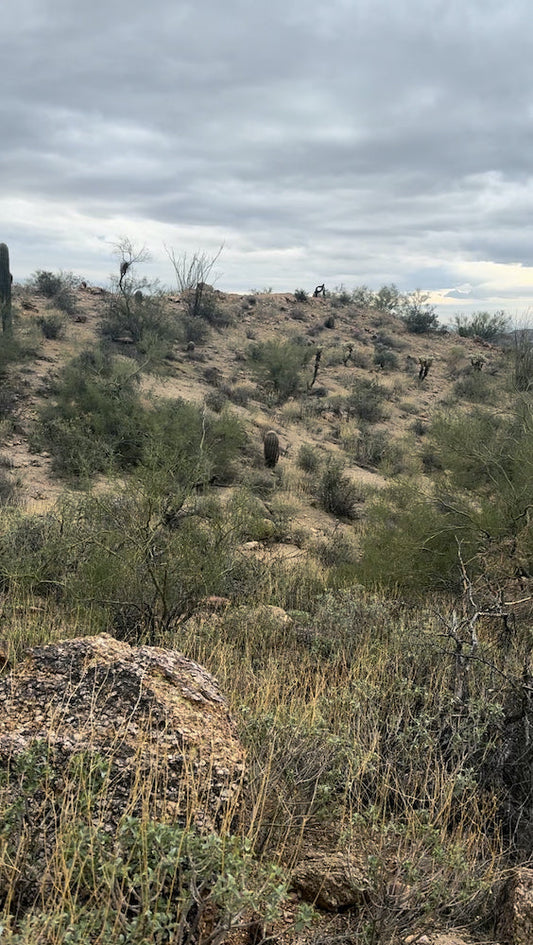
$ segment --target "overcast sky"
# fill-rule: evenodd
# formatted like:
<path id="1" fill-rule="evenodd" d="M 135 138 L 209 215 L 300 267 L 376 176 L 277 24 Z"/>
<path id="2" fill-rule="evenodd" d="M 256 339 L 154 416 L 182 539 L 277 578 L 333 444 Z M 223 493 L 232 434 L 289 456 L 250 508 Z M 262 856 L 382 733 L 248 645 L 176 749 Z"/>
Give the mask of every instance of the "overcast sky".
<path id="1" fill-rule="evenodd" d="M 533 306 L 533 33 L 528 0 L 187 0 L 2 0 L 0 126 L 0 240 L 8 243 L 16 282 L 38 269 L 70 270 L 103 285 L 116 266 L 112 245 L 123 236 L 150 250 L 152 259 L 139 273 L 172 286 L 173 274 L 164 245 L 177 254 L 224 249 L 217 264 L 218 287 L 226 291 L 313 289 L 316 284 L 377 287 L 394 281 L 401 290 L 425 289 L 451 318 L 456 311 L 503 308 L 516 319 Z"/>

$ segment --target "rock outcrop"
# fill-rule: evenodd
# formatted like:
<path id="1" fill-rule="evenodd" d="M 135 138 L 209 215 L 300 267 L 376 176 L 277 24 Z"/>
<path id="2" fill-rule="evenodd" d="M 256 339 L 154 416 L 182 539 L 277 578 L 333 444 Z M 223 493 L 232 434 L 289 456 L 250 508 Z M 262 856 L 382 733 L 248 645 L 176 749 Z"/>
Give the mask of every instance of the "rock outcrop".
<path id="1" fill-rule="evenodd" d="M 50 791 L 60 793 L 76 758 L 89 778 L 93 760 L 105 775 L 105 815 L 113 825 L 125 813 L 135 814 L 142 809 L 151 816 L 191 823 L 201 829 L 212 829 L 223 824 L 228 828 L 237 815 L 244 768 L 244 753 L 217 682 L 205 669 L 177 652 L 148 646 L 132 647 L 105 634 L 32 648 L 24 661 L 0 677 L 0 771 L 16 767 L 16 760 L 39 745 L 46 753 L 46 763 L 51 768 Z"/>

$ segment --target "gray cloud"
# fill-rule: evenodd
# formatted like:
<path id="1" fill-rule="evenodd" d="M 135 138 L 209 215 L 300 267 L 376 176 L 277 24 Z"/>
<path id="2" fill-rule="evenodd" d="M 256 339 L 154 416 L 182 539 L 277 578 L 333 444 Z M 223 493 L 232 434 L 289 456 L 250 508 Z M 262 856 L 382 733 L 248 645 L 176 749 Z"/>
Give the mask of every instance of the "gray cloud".
<path id="1" fill-rule="evenodd" d="M 395 281 L 408 289 L 410 279 L 426 278 L 425 289 L 448 293 L 461 283 L 482 284 L 467 266 L 483 262 L 530 268 L 533 189 L 530 168 L 533 110 L 533 43 L 525 0 L 474 0 L 468 5 L 453 0 L 335 0 L 326 5 L 313 0 L 275 0 L 260 6 L 240 0 L 153 1 L 149 6 L 118 0 L 96 0 L 82 7 L 67 0 L 3 0 L 10 25 L 0 39 L 3 74 L 0 168 L 0 238 L 12 243 L 12 255 L 27 272 L 45 265 L 72 269 L 82 260 L 97 279 L 107 278 L 109 243 L 122 232 L 149 236 L 158 274 L 170 281 L 163 241 L 181 250 L 224 244 L 221 287 L 239 290 L 261 282 L 288 289 L 316 278 L 349 285 Z M 509 294 L 512 274 L 508 272 L 500 288 Z M 489 282 L 494 305 L 499 304 L 498 286 Z M 516 297 L 527 298 L 523 283 Z"/>

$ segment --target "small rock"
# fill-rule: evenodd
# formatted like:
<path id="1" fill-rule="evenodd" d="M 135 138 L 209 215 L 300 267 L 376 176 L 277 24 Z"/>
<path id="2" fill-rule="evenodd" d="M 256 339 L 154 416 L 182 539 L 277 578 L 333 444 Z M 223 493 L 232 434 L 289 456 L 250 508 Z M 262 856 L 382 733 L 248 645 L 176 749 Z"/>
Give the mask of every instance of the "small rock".
<path id="1" fill-rule="evenodd" d="M 368 879 L 362 865 L 353 857 L 344 853 L 326 854 L 317 853 L 310 855 L 295 868 L 292 878 L 292 885 L 306 901 L 312 902 L 320 908 L 333 912 L 361 906 L 369 886 Z"/>

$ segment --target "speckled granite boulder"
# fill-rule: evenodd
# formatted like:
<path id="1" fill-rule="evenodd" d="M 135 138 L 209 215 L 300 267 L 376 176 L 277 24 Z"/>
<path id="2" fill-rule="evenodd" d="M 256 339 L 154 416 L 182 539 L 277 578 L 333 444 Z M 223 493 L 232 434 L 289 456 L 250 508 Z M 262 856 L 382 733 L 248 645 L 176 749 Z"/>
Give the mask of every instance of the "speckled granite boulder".
<path id="1" fill-rule="evenodd" d="M 135 814 L 142 811 L 153 817 L 186 821 L 206 830 L 229 825 L 238 815 L 244 767 L 244 753 L 217 682 L 204 668 L 177 652 L 147 646 L 133 647 L 104 634 L 69 640 L 31 649 L 24 661 L 0 677 L 0 770 L 5 770 L 30 749 L 44 748 L 51 771 L 49 782 L 50 792 L 60 795 L 65 783 L 64 773 L 73 770 L 73 759 L 83 760 L 84 771 L 90 771 L 92 757 L 98 760 L 99 771 L 105 770 L 105 815 L 113 825 L 125 813 Z"/>

